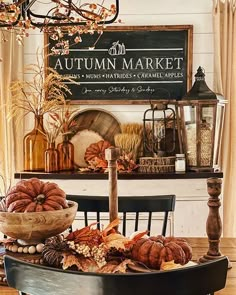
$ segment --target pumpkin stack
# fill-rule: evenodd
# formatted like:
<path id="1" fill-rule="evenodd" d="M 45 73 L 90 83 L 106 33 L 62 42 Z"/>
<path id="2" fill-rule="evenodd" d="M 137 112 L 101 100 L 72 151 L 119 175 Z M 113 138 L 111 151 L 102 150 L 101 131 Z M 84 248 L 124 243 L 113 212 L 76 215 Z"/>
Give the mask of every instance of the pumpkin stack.
<path id="1" fill-rule="evenodd" d="M 36 178 L 32 178 L 28 180 L 22 180 L 9 190 L 5 198 L 5 203 L 7 212 L 17 212 L 15 213 L 24 212 L 36 212 L 47 211 L 60 210 L 68 207 L 66 199 L 66 195 L 64 191 L 55 183 L 48 182 L 44 182 Z"/>

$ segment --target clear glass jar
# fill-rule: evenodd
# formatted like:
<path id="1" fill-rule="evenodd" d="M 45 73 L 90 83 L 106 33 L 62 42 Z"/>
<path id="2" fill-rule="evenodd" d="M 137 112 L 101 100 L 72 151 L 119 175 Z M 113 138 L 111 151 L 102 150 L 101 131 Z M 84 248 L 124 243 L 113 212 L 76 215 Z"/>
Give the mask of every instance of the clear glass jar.
<path id="1" fill-rule="evenodd" d="M 175 165 L 175 171 L 178 172 L 185 172 L 186 170 L 186 165 L 185 154 L 176 154 Z"/>

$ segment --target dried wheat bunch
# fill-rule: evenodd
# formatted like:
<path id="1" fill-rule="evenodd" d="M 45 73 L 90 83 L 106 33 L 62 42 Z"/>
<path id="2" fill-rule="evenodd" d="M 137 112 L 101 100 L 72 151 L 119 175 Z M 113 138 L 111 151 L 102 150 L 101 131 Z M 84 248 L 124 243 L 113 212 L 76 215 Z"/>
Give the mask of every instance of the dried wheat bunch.
<path id="1" fill-rule="evenodd" d="M 121 133 L 122 134 L 117 134 L 114 136 L 115 146 L 119 147 L 121 150 L 128 154 L 131 153 L 133 157 L 134 160 L 136 160 L 140 146 L 141 146 L 142 139 L 139 135 L 135 134 Z"/>
<path id="2" fill-rule="evenodd" d="M 137 123 L 126 123 L 121 125 L 121 129 L 122 133 L 132 134 L 136 134 L 140 136 L 142 136 L 143 128 L 143 124 Z"/>

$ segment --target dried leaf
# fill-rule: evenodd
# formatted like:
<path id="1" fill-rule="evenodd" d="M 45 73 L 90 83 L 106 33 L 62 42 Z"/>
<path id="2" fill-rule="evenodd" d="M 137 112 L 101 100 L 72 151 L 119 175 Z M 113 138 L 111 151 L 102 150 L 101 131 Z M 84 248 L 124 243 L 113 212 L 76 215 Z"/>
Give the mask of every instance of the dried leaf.
<path id="1" fill-rule="evenodd" d="M 120 263 L 116 262 L 118 261 L 113 260 L 109 262 L 104 266 L 100 268 L 97 272 L 100 273 L 126 273 L 128 266 L 129 265 L 134 263 L 129 259 L 126 259 Z"/>
<path id="2" fill-rule="evenodd" d="M 116 261 L 109 261 L 108 263 L 97 270 L 98 273 L 113 273 L 116 268 L 118 264 L 118 262 Z"/>
<path id="3" fill-rule="evenodd" d="M 126 248 L 126 244 L 129 243 L 130 240 L 122 235 L 121 234 L 113 233 L 109 235 L 104 237 L 104 242 L 108 248 L 114 248 L 118 250 L 120 249 L 125 250 Z"/>
<path id="4" fill-rule="evenodd" d="M 84 272 L 93 272 L 97 271 L 98 267 L 97 263 L 92 259 L 90 258 L 86 258 L 83 256 L 74 255 L 70 254 L 65 254 L 63 255 L 62 266 L 63 270 L 65 270 L 73 266 L 75 266 L 80 270 Z"/>
<path id="5" fill-rule="evenodd" d="M 83 256 L 81 256 L 79 260 L 79 261 L 81 265 L 81 270 L 84 272 L 95 272 L 97 271 L 99 267 L 95 260 L 91 258 L 87 258 Z"/>
<path id="6" fill-rule="evenodd" d="M 128 265 L 133 264 L 132 260 L 128 259 L 126 259 L 120 263 L 114 270 L 114 273 L 126 273 L 128 266 Z"/>
<path id="7" fill-rule="evenodd" d="M 105 237 L 107 236 L 109 232 L 117 226 L 118 226 L 120 222 L 119 218 L 117 218 L 114 220 L 109 224 L 108 225 L 102 232 L 102 236 Z"/>
<path id="8" fill-rule="evenodd" d="M 167 262 L 163 261 L 161 264 L 160 269 L 163 270 L 168 270 L 175 269 L 183 267 L 181 266 L 183 265 L 174 263 L 174 260 L 172 260 Z"/>
<path id="9" fill-rule="evenodd" d="M 79 261 L 77 256 L 70 254 L 69 255 L 65 254 L 63 255 L 62 264 L 62 268 L 65 270 L 72 266 L 76 265 L 79 271 L 82 267 Z"/>

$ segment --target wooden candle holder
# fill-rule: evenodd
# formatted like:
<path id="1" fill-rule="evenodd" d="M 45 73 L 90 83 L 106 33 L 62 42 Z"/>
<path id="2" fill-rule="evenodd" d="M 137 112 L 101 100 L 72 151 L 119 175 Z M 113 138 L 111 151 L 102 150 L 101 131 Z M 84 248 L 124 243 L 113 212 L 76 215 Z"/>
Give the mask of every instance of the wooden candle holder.
<path id="1" fill-rule="evenodd" d="M 210 197 L 209 196 L 208 202 L 209 212 L 208 217 L 206 223 L 206 230 L 208 238 L 209 246 L 207 253 L 200 258 L 198 261 L 202 263 L 210 260 L 217 259 L 223 256 L 220 251 L 220 239 L 222 232 L 222 225 L 221 218 L 219 213 L 219 209 L 221 205 L 220 199 L 219 197 L 221 193 L 222 180 L 218 178 L 208 178 L 207 181 L 207 191 Z M 229 263 L 229 268 L 230 266 L 230 261 Z"/>
<path id="2" fill-rule="evenodd" d="M 109 184 L 109 210 L 110 222 L 118 218 L 118 206 L 117 187 L 117 159 L 119 158 L 120 154 L 120 148 L 111 147 L 105 150 L 105 157 L 108 162 L 108 166 Z M 118 231 L 118 228 L 115 229 Z"/>

